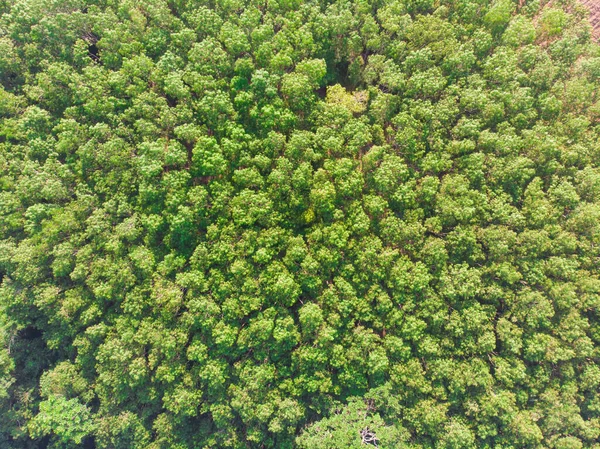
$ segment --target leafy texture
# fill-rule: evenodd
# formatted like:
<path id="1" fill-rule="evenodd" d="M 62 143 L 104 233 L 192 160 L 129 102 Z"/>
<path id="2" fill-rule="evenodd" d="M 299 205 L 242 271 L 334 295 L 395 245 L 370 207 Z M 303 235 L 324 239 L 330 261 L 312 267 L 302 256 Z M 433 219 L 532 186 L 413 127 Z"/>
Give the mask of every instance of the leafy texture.
<path id="1" fill-rule="evenodd" d="M 182 449 L 187 448 L 384 448 L 437 449 L 596 448 L 600 439 L 600 49 L 591 40 L 585 9 L 575 1 L 503 0 L 202 1 L 174 0 L 0 0 L 0 448 Z"/>

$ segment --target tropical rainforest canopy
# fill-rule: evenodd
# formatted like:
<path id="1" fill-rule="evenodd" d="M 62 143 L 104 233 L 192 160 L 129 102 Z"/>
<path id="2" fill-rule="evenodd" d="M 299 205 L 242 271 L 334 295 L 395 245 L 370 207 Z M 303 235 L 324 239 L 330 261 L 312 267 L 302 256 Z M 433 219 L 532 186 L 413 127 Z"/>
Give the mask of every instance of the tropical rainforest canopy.
<path id="1" fill-rule="evenodd" d="M 369 447 L 408 449 L 599 449 L 600 431 L 600 47 L 592 41 L 586 10 L 574 0 L 19 0 L 1 0 L 0 9 L 0 448 L 203 449 L 215 448 L 338 449 Z"/>

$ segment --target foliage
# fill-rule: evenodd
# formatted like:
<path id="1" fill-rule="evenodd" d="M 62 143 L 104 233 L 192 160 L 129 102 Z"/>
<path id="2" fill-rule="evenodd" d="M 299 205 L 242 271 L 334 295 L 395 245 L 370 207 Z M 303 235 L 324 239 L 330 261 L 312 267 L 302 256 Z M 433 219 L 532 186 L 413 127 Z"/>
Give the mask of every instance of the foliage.
<path id="1" fill-rule="evenodd" d="M 600 48 L 592 42 L 584 10 L 573 0 L 333 0 L 197 0 L 9 0 L 0 5 L 0 448 L 331 448 L 364 447 L 425 449 L 600 448 Z"/>

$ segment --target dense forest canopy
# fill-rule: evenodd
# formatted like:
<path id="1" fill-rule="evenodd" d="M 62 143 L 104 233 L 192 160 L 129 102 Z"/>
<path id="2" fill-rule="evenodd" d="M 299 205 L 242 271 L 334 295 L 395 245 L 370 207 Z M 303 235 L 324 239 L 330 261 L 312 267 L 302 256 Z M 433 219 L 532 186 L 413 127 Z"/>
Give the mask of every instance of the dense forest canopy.
<path id="1" fill-rule="evenodd" d="M 340 449 L 375 446 L 388 449 L 600 449 L 600 47 L 593 42 L 585 7 L 572 0 L 0 0 L 0 448 L 197 449 L 221 448 Z"/>

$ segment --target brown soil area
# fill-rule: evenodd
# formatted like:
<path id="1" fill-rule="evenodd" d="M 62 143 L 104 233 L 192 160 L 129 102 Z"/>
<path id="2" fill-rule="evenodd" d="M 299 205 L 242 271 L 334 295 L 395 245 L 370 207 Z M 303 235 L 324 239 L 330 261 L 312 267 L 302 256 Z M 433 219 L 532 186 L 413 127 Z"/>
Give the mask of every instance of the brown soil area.
<path id="1" fill-rule="evenodd" d="M 600 0 L 580 0 L 583 5 L 587 7 L 590 11 L 590 16 L 589 18 L 593 28 L 593 34 L 596 39 L 600 39 Z"/>

